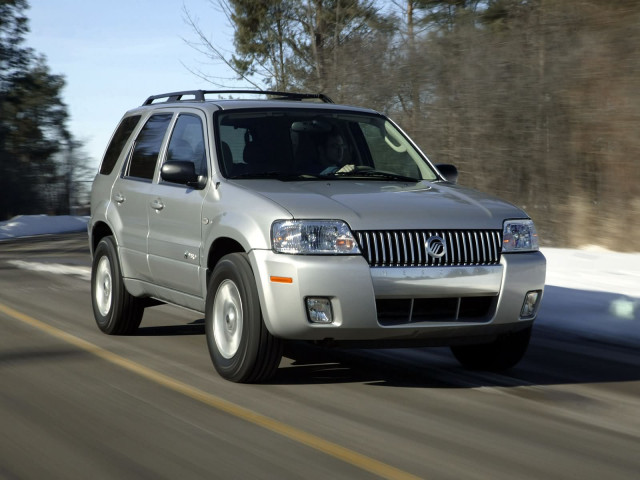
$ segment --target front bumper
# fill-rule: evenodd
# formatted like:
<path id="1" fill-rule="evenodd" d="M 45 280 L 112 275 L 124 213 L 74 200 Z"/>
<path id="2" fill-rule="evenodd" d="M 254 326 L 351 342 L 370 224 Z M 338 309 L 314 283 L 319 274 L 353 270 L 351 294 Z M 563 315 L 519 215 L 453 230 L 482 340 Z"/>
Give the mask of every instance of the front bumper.
<path id="1" fill-rule="evenodd" d="M 525 328 L 531 324 L 533 318 L 520 319 L 520 313 L 527 291 L 544 289 L 546 261 L 541 252 L 502 254 L 500 265 L 489 266 L 440 267 L 371 268 L 361 256 L 307 256 L 276 254 L 265 250 L 253 250 L 249 256 L 255 275 L 265 323 L 271 334 L 282 338 L 299 340 L 352 341 L 405 341 L 436 345 L 473 342 L 483 337 L 489 340 L 498 334 Z M 324 297 L 330 299 L 334 320 L 332 324 L 315 324 L 308 321 L 305 303 L 306 297 Z M 411 305 L 422 305 L 423 316 L 412 314 L 406 320 L 386 321 L 380 308 L 388 301 Z M 468 299 L 484 299 L 488 308 L 484 315 L 469 317 L 459 315 L 461 298 L 463 306 Z M 456 315 L 438 314 L 442 305 L 452 305 L 454 310 L 457 301 Z M 291 279 L 290 283 L 274 282 L 271 277 Z M 432 305 L 436 305 L 433 315 L 428 311 Z"/>

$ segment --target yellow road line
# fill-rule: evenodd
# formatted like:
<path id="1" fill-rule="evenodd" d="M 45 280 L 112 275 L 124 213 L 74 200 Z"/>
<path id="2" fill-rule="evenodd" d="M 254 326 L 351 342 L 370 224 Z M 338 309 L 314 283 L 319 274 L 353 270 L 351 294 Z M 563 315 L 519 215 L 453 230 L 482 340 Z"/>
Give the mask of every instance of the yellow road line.
<path id="1" fill-rule="evenodd" d="M 100 358 L 125 369 L 172 390 L 231 415 L 293 440 L 383 478 L 397 480 L 404 479 L 416 479 L 420 478 L 409 473 L 334 443 L 228 401 L 115 354 L 96 345 L 27 315 L 0 303 L 0 311 L 8 316 L 27 324 L 75 346 Z"/>

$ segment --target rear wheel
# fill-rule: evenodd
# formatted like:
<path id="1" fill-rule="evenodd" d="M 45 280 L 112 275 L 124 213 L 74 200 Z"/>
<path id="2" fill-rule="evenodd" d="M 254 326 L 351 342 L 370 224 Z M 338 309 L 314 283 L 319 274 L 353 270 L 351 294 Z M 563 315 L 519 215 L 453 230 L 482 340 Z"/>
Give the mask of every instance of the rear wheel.
<path id="1" fill-rule="evenodd" d="M 531 335 L 532 327 L 512 333 L 501 335 L 494 341 L 489 343 L 474 345 L 451 346 L 451 350 L 455 357 L 465 368 L 477 370 L 499 371 L 508 369 L 516 365 L 523 357 L 528 347 Z"/>
<path id="2" fill-rule="evenodd" d="M 94 315 L 97 324 L 102 332 L 113 335 L 124 335 L 133 333 L 139 327 L 144 311 L 143 300 L 130 295 L 125 288 L 121 273 L 115 242 L 112 236 L 107 236 L 98 243 L 94 255 L 92 265 L 91 292 Z"/>
<path id="3" fill-rule="evenodd" d="M 246 254 L 234 253 L 222 258 L 214 270 L 208 286 L 205 320 L 205 328 L 208 347 L 215 368 L 222 377 L 231 381 L 243 383 L 252 383 L 263 382 L 271 378 L 276 372 L 282 356 L 282 341 L 269 333 L 263 321 L 258 294 L 252 270 Z"/>

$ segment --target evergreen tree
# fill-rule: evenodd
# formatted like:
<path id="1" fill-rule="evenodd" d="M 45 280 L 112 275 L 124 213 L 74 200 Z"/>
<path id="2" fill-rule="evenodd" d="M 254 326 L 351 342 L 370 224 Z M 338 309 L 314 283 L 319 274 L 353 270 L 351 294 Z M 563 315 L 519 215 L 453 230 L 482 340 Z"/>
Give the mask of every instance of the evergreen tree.
<path id="1" fill-rule="evenodd" d="M 43 57 L 24 45 L 24 38 L 29 29 L 26 13 L 28 6 L 26 0 L 0 0 L 0 192 L 0 220 L 18 214 L 41 213 L 59 213 L 61 209 L 68 209 L 68 159 L 60 162 L 60 155 L 68 155 L 72 145 L 72 138 L 66 127 L 67 110 L 61 98 L 64 81 L 63 77 L 50 72 Z"/>

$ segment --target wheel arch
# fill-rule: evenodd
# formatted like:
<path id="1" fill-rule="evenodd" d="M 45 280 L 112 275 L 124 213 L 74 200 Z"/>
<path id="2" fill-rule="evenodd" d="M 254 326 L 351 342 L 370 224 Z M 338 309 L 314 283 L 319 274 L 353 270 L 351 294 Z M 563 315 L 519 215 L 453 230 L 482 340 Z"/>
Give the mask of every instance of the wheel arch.
<path id="1" fill-rule="evenodd" d="M 206 281 L 208 286 L 210 278 L 215 267 L 223 256 L 232 253 L 246 253 L 245 248 L 235 239 L 228 237 L 220 237 L 213 242 L 209 248 L 207 258 L 207 274 Z"/>
<path id="2" fill-rule="evenodd" d="M 97 246 L 102 239 L 107 236 L 113 236 L 113 232 L 111 228 L 105 222 L 99 221 L 94 224 L 91 231 L 91 238 L 90 243 L 91 255 L 93 255 Z"/>

